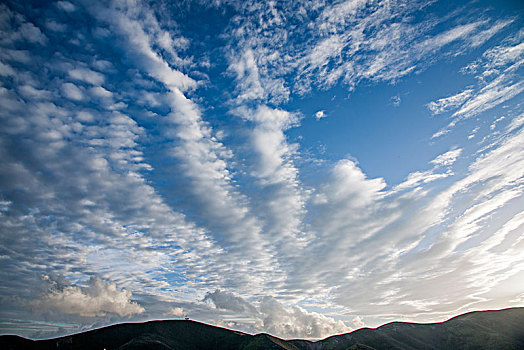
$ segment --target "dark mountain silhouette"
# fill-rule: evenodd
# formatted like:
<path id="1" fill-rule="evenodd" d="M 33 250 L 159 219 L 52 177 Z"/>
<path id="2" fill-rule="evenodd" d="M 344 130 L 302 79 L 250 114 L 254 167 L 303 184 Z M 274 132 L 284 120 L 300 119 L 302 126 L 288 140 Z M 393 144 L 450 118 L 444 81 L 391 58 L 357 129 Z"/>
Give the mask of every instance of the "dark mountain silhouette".
<path id="1" fill-rule="evenodd" d="M 374 329 L 364 328 L 345 334 L 337 335 L 315 342 L 304 340 L 285 340 L 266 334 L 252 335 L 188 320 L 151 321 L 144 323 L 134 323 L 120 324 L 54 339 L 35 341 L 16 336 L 8 335 L 0 337 L 0 349 L 127 349 L 200 349 L 242 349 L 333 350 L 400 349 L 524 349 L 524 308 L 512 308 L 502 310 L 473 312 L 455 317 L 445 322 L 428 324 L 393 322 Z"/>
<path id="2" fill-rule="evenodd" d="M 314 343 L 297 340 L 291 342 L 301 349 L 331 349 L 335 350 L 344 349 L 473 349 L 524 349 L 524 308 L 512 308 L 496 311 L 480 311 L 467 313 L 453 318 L 445 322 L 424 324 L 397 322 L 393 322 L 374 329 L 365 328 L 349 333 L 330 337 Z"/>

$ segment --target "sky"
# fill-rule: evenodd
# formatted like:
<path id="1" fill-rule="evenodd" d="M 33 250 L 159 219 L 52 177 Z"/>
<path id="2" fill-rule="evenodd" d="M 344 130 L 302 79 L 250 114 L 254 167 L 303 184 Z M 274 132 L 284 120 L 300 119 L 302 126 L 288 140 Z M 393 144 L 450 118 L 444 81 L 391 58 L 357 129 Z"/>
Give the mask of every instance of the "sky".
<path id="1" fill-rule="evenodd" d="M 468 311 L 524 306 L 524 5 L 518 1 L 319 0 L 287 1 L 186 0 L 148 2 L 139 0 L 1 1 L 0 7 L 0 333 L 45 339 L 116 323 L 185 317 L 250 333 L 267 332 L 279 337 L 317 339 L 365 327 L 375 327 L 391 321 L 438 322 Z"/>

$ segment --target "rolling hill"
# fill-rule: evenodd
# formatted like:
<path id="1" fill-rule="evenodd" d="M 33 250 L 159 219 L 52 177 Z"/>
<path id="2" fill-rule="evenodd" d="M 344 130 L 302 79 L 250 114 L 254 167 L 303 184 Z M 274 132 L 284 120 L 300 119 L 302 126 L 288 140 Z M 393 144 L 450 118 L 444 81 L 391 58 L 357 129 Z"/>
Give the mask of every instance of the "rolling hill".
<path id="1" fill-rule="evenodd" d="M 141 349 L 267 349 L 305 350 L 410 349 L 524 349 L 524 308 L 512 308 L 495 311 L 481 311 L 464 314 L 441 323 L 422 324 L 399 322 L 393 322 L 374 329 L 364 328 L 345 334 L 337 335 L 315 342 L 304 340 L 285 340 L 266 334 L 252 335 L 209 325 L 195 321 L 185 320 L 151 321 L 144 323 L 131 323 L 114 325 L 73 335 L 52 339 L 35 341 L 12 335 L 0 336 L 0 348 L 8 350 L 13 349 Z"/>

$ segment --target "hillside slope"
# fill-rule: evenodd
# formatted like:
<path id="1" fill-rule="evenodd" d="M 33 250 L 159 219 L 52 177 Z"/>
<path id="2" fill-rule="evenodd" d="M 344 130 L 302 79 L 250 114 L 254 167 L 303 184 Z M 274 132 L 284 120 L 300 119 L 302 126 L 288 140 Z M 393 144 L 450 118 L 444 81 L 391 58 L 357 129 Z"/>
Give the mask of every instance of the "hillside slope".
<path id="1" fill-rule="evenodd" d="M 425 349 L 524 349 L 524 308 L 513 308 L 503 310 L 474 312 L 458 316 L 442 323 L 424 324 L 397 322 L 390 323 L 375 329 L 364 328 L 350 333 L 334 336 L 315 342 L 303 340 L 285 340 L 266 334 L 251 335 L 193 321 L 178 320 L 120 324 L 60 338 L 36 341 L 26 339 L 16 336 L 0 336 L 0 349 L 117 349 L 121 350 L 138 349 L 245 349 L 249 350 L 264 349 L 308 350 Z"/>

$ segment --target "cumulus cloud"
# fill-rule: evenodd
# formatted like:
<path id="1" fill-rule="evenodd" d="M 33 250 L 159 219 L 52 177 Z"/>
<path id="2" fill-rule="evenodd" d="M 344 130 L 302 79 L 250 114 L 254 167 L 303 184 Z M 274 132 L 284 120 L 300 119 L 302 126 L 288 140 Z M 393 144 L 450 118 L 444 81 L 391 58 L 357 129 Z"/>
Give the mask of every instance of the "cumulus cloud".
<path id="1" fill-rule="evenodd" d="M 364 323 L 362 318 L 359 316 L 355 316 L 352 321 L 352 323 L 355 327 L 356 328 L 361 328 L 365 327 L 365 323 Z"/>
<path id="2" fill-rule="evenodd" d="M 301 337 L 317 339 L 325 337 L 330 335 L 348 332 L 353 330 L 343 322 L 323 315 L 315 312 L 309 312 L 298 306 L 287 307 L 273 298 L 269 297 L 264 297 L 260 303 L 259 309 L 261 314 L 262 328 L 273 334 L 279 335 L 285 338 L 294 338 Z"/>
<path id="3" fill-rule="evenodd" d="M 50 280 L 47 275 L 44 279 L 49 282 L 50 287 L 46 294 L 31 303 L 34 308 L 42 310 L 51 310 L 87 317 L 105 316 L 108 313 L 113 313 L 123 317 L 142 313 L 146 310 L 137 303 L 131 300 L 132 294 L 130 291 L 117 288 L 116 284 L 111 282 L 106 282 L 97 277 L 92 277 L 85 287 L 70 285 L 59 285 L 56 281 Z"/>
<path id="4" fill-rule="evenodd" d="M 218 289 L 213 292 L 208 292 L 204 297 L 203 301 L 212 301 L 217 308 L 218 308 L 240 312 L 255 313 L 256 309 L 250 304 L 242 298 L 234 295 L 233 293 L 219 290 Z"/>
<path id="5" fill-rule="evenodd" d="M 351 207 L 363 207 L 384 195 L 380 192 L 386 187 L 385 181 L 381 178 L 371 179 L 367 179 L 364 173 L 352 159 L 345 159 L 339 161 L 332 170 L 333 181 L 326 186 L 324 193 L 333 201 L 340 204 Z"/>
<path id="6" fill-rule="evenodd" d="M 318 120 L 322 119 L 327 117 L 327 115 L 326 115 L 324 110 L 320 110 L 315 113 L 315 119 Z"/>
<path id="7" fill-rule="evenodd" d="M 228 310 L 242 313 L 253 318 L 252 332 L 266 332 L 282 338 L 302 338 L 319 339 L 327 336 L 351 331 L 352 329 L 343 322 L 323 315 L 315 312 L 309 312 L 298 306 L 286 306 L 274 298 L 267 296 L 253 303 L 249 303 L 242 298 L 228 292 L 217 290 L 212 293 L 208 292 L 205 299 L 213 302 L 217 307 Z"/>
<path id="8" fill-rule="evenodd" d="M 174 307 L 172 308 L 171 308 L 162 315 L 167 316 L 182 317 L 186 316 L 187 313 L 185 311 L 182 307 Z"/>

